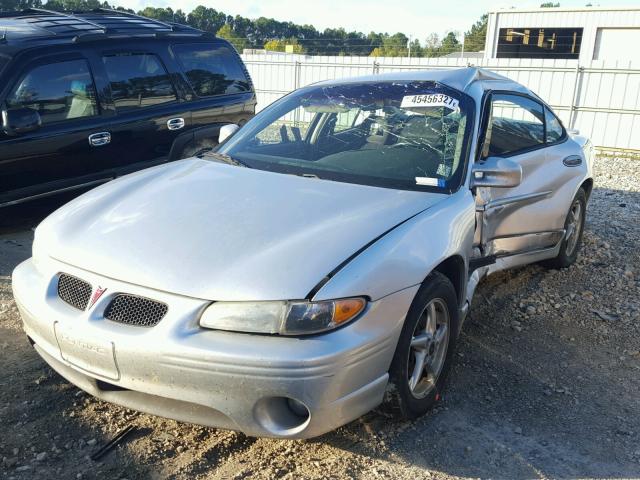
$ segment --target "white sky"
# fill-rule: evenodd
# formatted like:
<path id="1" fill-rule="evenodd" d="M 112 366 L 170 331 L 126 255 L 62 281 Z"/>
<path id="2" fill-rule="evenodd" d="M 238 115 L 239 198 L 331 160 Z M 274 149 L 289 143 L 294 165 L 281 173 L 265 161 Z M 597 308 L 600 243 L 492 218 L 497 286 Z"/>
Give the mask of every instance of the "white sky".
<path id="1" fill-rule="evenodd" d="M 183 0 L 179 2 L 168 0 L 113 0 L 109 3 L 140 10 L 147 6 L 164 7 L 171 6 L 174 10 L 181 9 L 187 13 L 199 5 L 210 7 L 229 15 L 240 15 L 250 18 L 256 18 L 262 16 L 282 21 L 291 21 L 301 24 L 311 24 L 321 31 L 328 27 L 334 28 L 343 27 L 348 31 L 355 30 L 367 33 L 371 31 L 394 33 L 399 31 L 423 41 L 430 33 L 435 32 L 441 36 L 448 31 L 466 31 L 484 13 L 490 10 L 515 6 L 519 8 L 538 7 L 543 0 L 532 1 L 458 0 L 437 1 L 431 0 L 315 0 L 311 1 L 297 0 Z M 638 6 L 638 0 L 593 1 L 583 0 L 559 0 L 562 7 L 581 7 L 588 3 L 601 7 L 624 6 Z"/>

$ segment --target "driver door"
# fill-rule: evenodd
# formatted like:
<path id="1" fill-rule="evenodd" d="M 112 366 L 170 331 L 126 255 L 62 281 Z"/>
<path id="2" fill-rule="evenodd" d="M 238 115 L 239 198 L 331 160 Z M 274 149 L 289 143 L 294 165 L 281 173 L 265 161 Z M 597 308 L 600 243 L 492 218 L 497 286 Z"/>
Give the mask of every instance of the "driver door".
<path id="1" fill-rule="evenodd" d="M 101 179 L 103 167 L 103 145 L 92 146 L 90 142 L 92 135 L 103 132 L 104 122 L 99 109 L 94 83 L 89 64 L 80 54 L 70 54 L 37 60 L 16 69 L 16 74 L 9 84 L 2 103 L 2 109 L 31 109 L 37 111 L 41 120 L 41 126 L 31 131 L 14 135 L 0 132 L 0 174 L 1 194 L 0 203 L 20 200 L 44 193 L 91 185 L 107 179 Z"/>

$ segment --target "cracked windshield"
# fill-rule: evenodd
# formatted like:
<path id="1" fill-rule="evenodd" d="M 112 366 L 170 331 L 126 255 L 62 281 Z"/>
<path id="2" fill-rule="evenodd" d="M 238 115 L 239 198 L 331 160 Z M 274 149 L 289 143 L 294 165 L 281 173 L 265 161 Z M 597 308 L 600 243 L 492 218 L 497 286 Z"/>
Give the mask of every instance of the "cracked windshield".
<path id="1" fill-rule="evenodd" d="M 346 182 L 405 189 L 443 189 L 452 190 L 460 186 L 471 121 L 467 121 L 471 100 L 460 92 L 432 82 L 372 82 L 325 87 L 320 86 L 303 89 L 276 102 L 262 115 L 249 122 L 237 135 L 219 149 L 219 153 L 225 154 L 248 167 Z"/>

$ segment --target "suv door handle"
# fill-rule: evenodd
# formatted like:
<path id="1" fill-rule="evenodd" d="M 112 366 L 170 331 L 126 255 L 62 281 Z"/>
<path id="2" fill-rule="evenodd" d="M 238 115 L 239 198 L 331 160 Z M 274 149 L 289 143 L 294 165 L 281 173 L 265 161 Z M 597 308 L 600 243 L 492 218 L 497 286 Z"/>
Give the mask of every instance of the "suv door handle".
<path id="1" fill-rule="evenodd" d="M 167 121 L 167 126 L 169 130 L 177 130 L 182 129 L 185 125 L 185 120 L 182 118 L 172 118 Z"/>
<path id="2" fill-rule="evenodd" d="M 108 132 L 100 132 L 89 135 L 88 139 L 91 146 L 96 147 L 106 145 L 111 142 L 111 134 Z"/>

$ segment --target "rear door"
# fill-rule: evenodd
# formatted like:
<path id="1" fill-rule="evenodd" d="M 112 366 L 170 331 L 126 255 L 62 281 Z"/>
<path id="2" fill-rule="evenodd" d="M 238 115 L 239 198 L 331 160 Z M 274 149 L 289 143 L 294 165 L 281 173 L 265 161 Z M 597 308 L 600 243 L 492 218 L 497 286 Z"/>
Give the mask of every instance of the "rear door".
<path id="1" fill-rule="evenodd" d="M 105 76 L 106 88 L 110 94 L 112 108 L 115 113 L 110 122 L 111 144 L 109 149 L 118 161 L 119 173 L 137 169 L 166 160 L 173 142 L 176 137 L 191 126 L 191 112 L 188 103 L 181 97 L 163 60 L 154 47 L 144 49 L 123 49 L 103 51 L 99 60 Z"/>
<path id="2" fill-rule="evenodd" d="M 89 63 L 81 53 L 71 53 L 54 56 L 39 57 L 16 65 L 14 76 L 9 76 L 2 95 L 2 110 L 27 108 L 38 111 L 43 126 L 34 131 L 13 136 L 0 131 L 0 202 L 23 199 L 49 192 L 93 184 L 109 177 L 103 172 L 108 167 L 104 149 L 100 146 L 92 148 L 89 139 L 94 135 L 103 133 L 105 120 L 101 112 Z"/>

